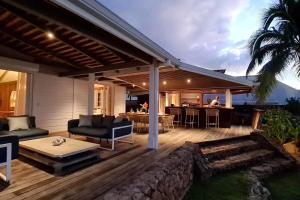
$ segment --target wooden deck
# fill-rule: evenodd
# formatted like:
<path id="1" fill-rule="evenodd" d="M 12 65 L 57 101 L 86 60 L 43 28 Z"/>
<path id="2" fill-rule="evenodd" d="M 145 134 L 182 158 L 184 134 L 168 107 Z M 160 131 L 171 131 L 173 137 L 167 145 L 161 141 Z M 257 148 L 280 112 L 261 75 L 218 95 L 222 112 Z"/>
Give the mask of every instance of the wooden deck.
<path id="1" fill-rule="evenodd" d="M 148 135 L 135 135 L 135 145 L 120 143 L 116 144 L 116 151 L 112 152 L 101 150 L 99 152 L 102 159 L 102 162 L 96 164 L 62 177 L 55 176 L 20 160 L 13 161 L 13 176 L 11 185 L 7 186 L 0 182 L 0 200 L 13 199 L 63 199 L 82 199 L 86 200 L 91 199 L 102 199 L 102 196 L 105 192 L 128 179 L 139 174 L 154 162 L 166 156 L 175 149 L 182 145 L 186 141 L 198 142 L 238 136 L 250 134 L 252 128 L 244 127 L 234 127 L 230 129 L 211 129 L 207 130 L 187 129 L 176 129 L 172 132 L 159 135 L 159 150 L 151 150 L 147 149 Z M 66 135 L 66 133 L 61 133 L 58 135 Z M 103 144 L 107 143 L 104 140 Z"/>

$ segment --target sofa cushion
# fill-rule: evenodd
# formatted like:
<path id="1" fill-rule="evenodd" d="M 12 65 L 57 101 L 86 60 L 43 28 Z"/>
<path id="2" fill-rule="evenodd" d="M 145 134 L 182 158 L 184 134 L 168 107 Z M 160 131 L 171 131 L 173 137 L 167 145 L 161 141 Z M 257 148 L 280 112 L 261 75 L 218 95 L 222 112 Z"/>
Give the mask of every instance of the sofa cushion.
<path id="1" fill-rule="evenodd" d="M 79 125 L 77 126 L 82 127 L 91 127 L 92 125 L 92 115 L 80 115 L 79 118 Z"/>
<path id="2" fill-rule="evenodd" d="M 28 122 L 29 128 L 36 128 L 35 117 L 33 116 L 21 115 L 23 116 L 13 116 L 16 117 L 28 117 Z M 3 130 L 9 130 L 8 122 L 7 118 L 0 118 L 0 131 Z"/>
<path id="3" fill-rule="evenodd" d="M 102 137 L 102 136 L 107 134 L 108 132 L 108 130 L 104 128 L 100 128 L 84 127 L 73 127 L 75 128 L 70 128 L 70 130 L 69 130 L 72 134 L 76 134 L 81 135 L 95 137 Z"/>
<path id="4" fill-rule="evenodd" d="M 103 127 L 102 126 L 103 119 L 103 115 L 102 114 L 100 115 L 93 115 L 92 118 L 92 127 L 99 128 Z"/>
<path id="5" fill-rule="evenodd" d="M 7 120 L 8 118 L 9 131 L 22 130 L 28 130 L 29 128 L 29 121 L 28 117 L 24 116 L 22 117 L 8 117 Z"/>
<path id="6" fill-rule="evenodd" d="M 47 136 L 49 134 L 48 130 L 46 130 L 38 128 L 30 128 L 32 129 L 25 130 L 9 131 L 1 131 L 0 134 L 3 135 L 15 135 L 19 137 L 21 139 L 25 139 L 25 138 L 29 139 L 30 138 L 34 138 L 38 137 Z"/>
<path id="7" fill-rule="evenodd" d="M 105 128 L 111 128 L 113 124 L 113 122 L 115 118 L 115 116 L 105 116 L 103 119 L 102 123 L 102 127 Z"/>

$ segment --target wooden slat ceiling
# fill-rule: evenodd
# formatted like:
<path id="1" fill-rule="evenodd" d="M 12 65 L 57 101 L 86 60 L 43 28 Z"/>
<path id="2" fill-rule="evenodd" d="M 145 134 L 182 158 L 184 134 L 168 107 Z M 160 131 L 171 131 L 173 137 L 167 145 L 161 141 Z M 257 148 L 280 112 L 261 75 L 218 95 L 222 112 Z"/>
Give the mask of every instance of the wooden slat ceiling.
<path id="1" fill-rule="evenodd" d="M 123 64 L 127 64 L 126 67 L 132 62 L 136 65 L 141 64 L 141 65 L 149 63 L 152 58 L 136 49 L 137 54 L 131 53 L 130 55 L 123 53 L 124 51 L 118 49 L 118 41 L 121 49 L 128 48 L 128 50 L 134 50 L 132 46 L 104 31 L 85 21 L 81 18 L 55 5 L 48 1 L 34 1 L 26 0 L 10 1 L 0 0 L 0 43 L 3 45 L 18 51 L 33 58 L 35 62 L 42 64 L 61 66 L 71 72 L 84 69 L 100 69 L 94 71 L 101 71 L 101 67 L 118 65 L 121 69 Z M 58 17 L 55 15 L 59 15 L 66 24 L 68 19 L 76 23 L 85 25 L 91 32 L 96 35 L 98 34 L 107 36 L 105 45 L 98 39 L 86 34 L 80 32 L 81 30 L 75 30 L 76 26 L 65 26 L 57 23 Z M 56 20 L 51 21 L 49 16 L 42 15 L 43 8 L 53 15 Z M 41 16 L 26 9 L 35 9 L 35 5 L 37 12 L 41 12 Z M 52 40 L 46 35 L 50 32 L 54 34 L 54 38 Z M 111 46 L 108 41 L 113 41 Z"/>
<path id="2" fill-rule="evenodd" d="M 160 72 L 160 84 L 159 88 L 161 92 L 167 91 L 184 90 L 201 90 L 205 92 L 212 92 L 212 89 L 224 89 L 228 88 L 238 90 L 241 92 L 249 91 L 252 88 L 236 83 L 227 81 L 220 79 L 210 77 L 195 73 L 182 70 L 175 70 L 171 71 L 165 72 Z M 119 77 L 118 78 L 127 82 L 127 83 L 131 83 L 137 86 L 143 87 L 148 90 L 149 84 L 149 74 L 144 74 L 142 75 L 131 75 Z M 188 83 L 188 79 L 191 81 Z"/>

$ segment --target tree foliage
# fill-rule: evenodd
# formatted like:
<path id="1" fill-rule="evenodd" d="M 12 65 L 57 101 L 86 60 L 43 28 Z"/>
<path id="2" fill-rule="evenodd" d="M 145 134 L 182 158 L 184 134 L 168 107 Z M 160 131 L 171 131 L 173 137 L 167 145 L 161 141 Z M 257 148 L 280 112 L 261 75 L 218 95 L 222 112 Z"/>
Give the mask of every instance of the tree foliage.
<path id="1" fill-rule="evenodd" d="M 258 66 L 262 65 L 257 77 L 256 98 L 260 102 L 264 101 L 270 94 L 273 88 L 276 84 L 276 76 L 280 74 L 284 69 L 291 65 L 295 68 L 297 74 L 300 78 L 300 0 L 279 0 L 279 2 L 273 5 L 264 12 L 262 28 L 252 35 L 249 41 L 249 49 L 251 57 L 251 61 L 248 67 L 246 74 L 247 76 L 251 72 Z"/>

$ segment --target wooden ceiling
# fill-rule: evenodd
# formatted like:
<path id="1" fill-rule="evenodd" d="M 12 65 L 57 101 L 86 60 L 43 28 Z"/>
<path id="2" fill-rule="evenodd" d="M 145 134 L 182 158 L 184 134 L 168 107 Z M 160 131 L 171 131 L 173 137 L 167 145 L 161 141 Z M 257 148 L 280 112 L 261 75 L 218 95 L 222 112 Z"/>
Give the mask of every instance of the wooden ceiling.
<path id="1" fill-rule="evenodd" d="M 160 72 L 160 82 L 159 86 L 160 92 L 174 91 L 187 90 L 200 90 L 204 93 L 215 93 L 219 91 L 223 91 L 224 89 L 229 88 L 236 92 L 241 93 L 249 92 L 250 88 L 240 84 L 211 77 L 187 71 L 181 70 L 168 70 L 170 71 Z M 149 74 L 135 75 L 131 75 L 119 77 L 118 78 L 132 84 L 128 87 L 133 91 L 135 91 L 131 85 L 136 85 L 139 92 L 142 87 L 148 90 L 149 88 Z"/>
<path id="2" fill-rule="evenodd" d="M 86 74 L 90 72 L 100 72 L 104 70 L 117 69 L 148 64 L 152 63 L 152 57 L 138 49 L 107 32 L 88 22 L 76 15 L 46 0 L 19 0 L 15 1 L 7 0 L 0 0 L 0 43 L 5 46 L 15 50 L 33 58 L 34 62 L 63 68 L 65 72 L 62 76 L 76 76 Z M 49 32 L 55 36 L 52 39 L 48 37 Z"/>

